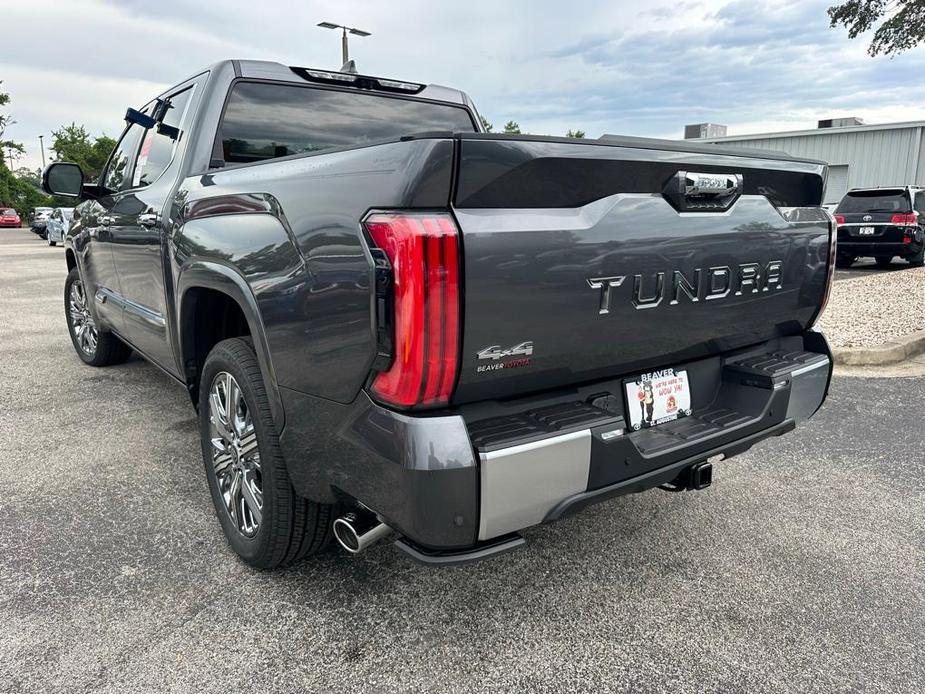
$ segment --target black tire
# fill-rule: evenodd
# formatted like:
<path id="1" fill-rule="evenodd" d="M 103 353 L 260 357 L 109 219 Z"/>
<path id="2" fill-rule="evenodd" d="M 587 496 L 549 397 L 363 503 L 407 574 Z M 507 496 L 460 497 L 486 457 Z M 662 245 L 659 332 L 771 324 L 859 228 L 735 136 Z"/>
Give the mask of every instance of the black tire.
<path id="1" fill-rule="evenodd" d="M 56 242 L 51 240 L 49 240 L 48 243 L 49 246 L 54 247 L 56 246 Z"/>
<path id="2" fill-rule="evenodd" d="M 313 502 L 297 495 L 292 487 L 279 443 L 279 434 L 273 419 L 260 368 L 250 339 L 232 338 L 218 343 L 208 355 L 201 374 L 199 390 L 199 412 L 202 455 L 210 490 L 217 515 L 229 545 L 246 563 L 258 568 L 274 568 L 291 563 L 321 550 L 329 542 L 333 518 L 333 506 Z M 224 374 L 230 374 L 239 388 L 248 420 L 253 424 L 259 464 L 253 472 L 253 456 L 247 464 L 244 455 L 237 456 L 245 446 L 232 456 L 224 453 L 223 483 L 228 484 L 228 476 L 235 476 L 235 466 L 251 464 L 250 479 L 258 480 L 262 501 L 259 522 L 250 535 L 244 531 L 226 503 L 213 459 L 213 430 L 210 394 L 217 379 L 225 379 Z M 241 475 L 237 489 L 246 483 Z"/>
<path id="3" fill-rule="evenodd" d="M 71 269 L 67 276 L 64 294 L 65 317 L 72 343 L 78 356 L 87 364 L 98 367 L 108 366 L 124 362 L 131 354 L 132 350 L 111 332 L 97 329 L 89 298 L 83 290 L 83 285 L 77 267 Z M 96 338 L 94 346 L 80 334 L 80 327 L 75 321 L 92 326 Z M 75 309 L 80 307 L 72 305 L 72 295 L 75 285 L 79 286 L 84 298 L 84 306 L 85 312 Z"/>
<path id="4" fill-rule="evenodd" d="M 836 255 L 836 267 L 842 269 L 846 269 L 852 266 L 856 259 L 857 258 L 849 256 L 841 255 Z"/>
<path id="5" fill-rule="evenodd" d="M 920 267 L 925 266 L 925 244 L 915 256 L 911 256 L 907 259 L 910 265 L 914 267 Z"/>
<path id="6" fill-rule="evenodd" d="M 877 266 L 881 268 L 885 268 L 890 266 L 892 262 L 893 258 L 891 257 L 876 257 L 875 260 Z"/>

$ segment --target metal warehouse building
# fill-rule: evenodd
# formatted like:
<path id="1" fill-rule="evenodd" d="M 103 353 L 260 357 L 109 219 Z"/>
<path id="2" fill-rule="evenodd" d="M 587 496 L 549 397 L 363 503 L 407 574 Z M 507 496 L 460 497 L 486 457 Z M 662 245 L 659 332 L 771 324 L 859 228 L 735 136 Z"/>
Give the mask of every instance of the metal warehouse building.
<path id="1" fill-rule="evenodd" d="M 849 188 L 900 185 L 925 184 L 925 143 L 923 139 L 924 121 L 874 125 L 864 125 L 857 117 L 819 121 L 818 129 L 787 132 L 733 136 L 715 136 L 725 131 L 724 127 L 711 124 L 699 124 L 686 127 L 685 134 L 688 139 L 737 147 L 783 151 L 791 155 L 823 160 L 830 164 L 828 183 L 824 203 L 837 203 Z"/>

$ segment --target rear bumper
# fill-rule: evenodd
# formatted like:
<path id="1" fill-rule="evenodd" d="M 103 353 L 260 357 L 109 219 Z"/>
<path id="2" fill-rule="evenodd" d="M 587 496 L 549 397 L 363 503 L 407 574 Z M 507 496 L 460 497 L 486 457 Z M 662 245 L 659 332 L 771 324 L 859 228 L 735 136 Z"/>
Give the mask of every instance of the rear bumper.
<path id="1" fill-rule="evenodd" d="M 840 231 L 836 246 L 838 254 L 853 256 L 867 256 L 871 257 L 884 256 L 909 256 L 917 254 L 925 244 L 925 231 L 921 228 L 907 230 L 892 229 L 890 233 L 882 236 L 864 237 L 850 236 Z M 904 238 L 912 239 L 909 243 L 904 242 Z"/>
<path id="2" fill-rule="evenodd" d="M 673 480 L 686 467 L 709 458 L 732 457 L 764 439 L 787 432 L 814 413 L 825 399 L 832 370 L 831 356 L 822 334 L 811 332 L 801 337 L 780 339 L 761 347 L 681 365 L 691 378 L 694 411 L 691 416 L 650 429 L 629 432 L 624 425 L 623 402 L 614 382 L 576 389 L 596 393 L 592 398 L 569 402 L 562 396 L 514 414 L 498 414 L 498 409 L 465 410 L 444 416 L 408 416 L 382 408 L 364 396 L 331 420 L 330 436 L 317 453 L 328 457 L 317 467 L 302 463 L 307 437 L 317 436 L 324 424 L 308 435 L 292 425 L 303 417 L 295 399 L 284 393 L 288 425 L 281 440 L 296 490 L 310 497 L 327 483 L 335 492 L 370 507 L 403 536 L 403 549 L 424 562 L 447 563 L 490 555 L 518 545 L 516 533 L 531 526 L 555 520 L 604 499 L 651 488 Z"/>

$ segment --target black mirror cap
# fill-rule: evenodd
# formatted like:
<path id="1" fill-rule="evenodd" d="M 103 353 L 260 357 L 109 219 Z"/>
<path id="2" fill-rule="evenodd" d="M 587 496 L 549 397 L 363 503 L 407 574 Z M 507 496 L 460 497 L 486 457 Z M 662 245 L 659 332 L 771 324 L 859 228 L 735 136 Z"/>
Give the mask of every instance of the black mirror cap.
<path id="1" fill-rule="evenodd" d="M 80 198 L 82 190 L 84 178 L 82 170 L 78 164 L 66 162 L 54 162 L 47 166 L 42 177 L 42 188 L 46 193 L 63 197 Z"/>

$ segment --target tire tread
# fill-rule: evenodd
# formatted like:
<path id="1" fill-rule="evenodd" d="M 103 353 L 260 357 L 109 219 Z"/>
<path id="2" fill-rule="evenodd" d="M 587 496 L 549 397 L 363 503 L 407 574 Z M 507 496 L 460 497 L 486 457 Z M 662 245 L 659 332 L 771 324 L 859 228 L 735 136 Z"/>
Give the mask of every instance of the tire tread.
<path id="1" fill-rule="evenodd" d="M 261 568 L 273 568 L 289 564 L 321 550 L 331 538 L 332 506 L 314 502 L 297 495 L 290 481 L 262 375 L 250 338 L 231 338 L 218 343 L 209 354 L 206 364 L 215 356 L 224 356 L 238 366 L 253 389 L 255 397 L 254 416 L 260 416 L 266 440 L 260 441 L 261 465 L 273 465 L 271 477 L 273 484 L 273 506 L 275 513 L 271 514 L 268 543 L 262 555 L 248 562 Z M 209 385 L 204 379 L 200 386 L 200 394 L 208 392 Z M 202 407 L 200 416 L 207 417 L 208 409 Z M 264 491 L 265 498 L 269 490 Z"/>

